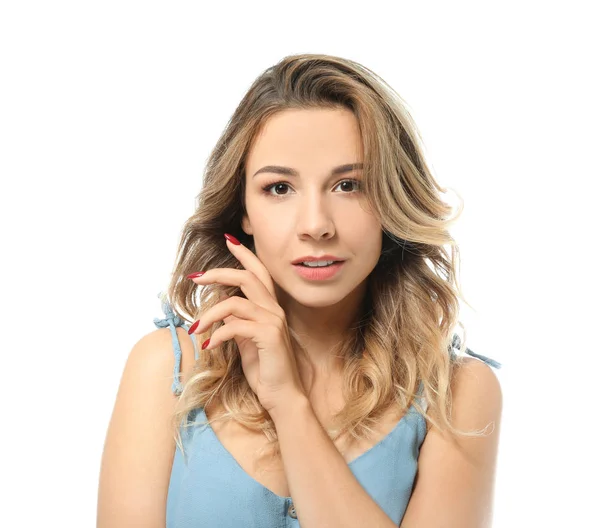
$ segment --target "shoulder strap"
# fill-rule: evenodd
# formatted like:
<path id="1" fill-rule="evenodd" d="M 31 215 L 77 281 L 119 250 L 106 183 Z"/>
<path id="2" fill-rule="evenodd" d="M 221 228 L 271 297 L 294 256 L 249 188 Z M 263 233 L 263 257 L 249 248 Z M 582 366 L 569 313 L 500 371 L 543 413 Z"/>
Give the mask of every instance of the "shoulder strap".
<path id="1" fill-rule="evenodd" d="M 424 411 L 428 410 L 427 409 L 428 403 L 423 393 L 424 389 L 424 384 L 422 380 L 421 379 L 417 392 L 417 396 L 419 405 L 423 408 Z"/>
<path id="2" fill-rule="evenodd" d="M 492 359 L 474 352 L 471 349 L 467 348 L 465 350 L 466 353 L 483 361 L 489 365 L 497 369 L 500 369 L 502 365 L 498 362 Z M 454 360 L 456 356 L 455 350 L 460 350 L 461 345 L 461 341 L 458 335 L 454 333 L 452 342 L 449 348 L 449 352 Z"/>
<path id="3" fill-rule="evenodd" d="M 157 295 L 161 300 L 161 305 L 165 318 L 163 319 L 155 318 L 154 323 L 157 328 L 164 328 L 169 327 L 171 333 L 175 360 L 173 378 L 172 390 L 176 395 L 180 395 L 183 389 L 182 385 L 179 378 L 181 367 L 181 348 L 175 327 L 181 327 L 189 331 L 189 325 L 185 324 L 184 320 L 175 314 L 170 303 L 165 293 L 161 292 Z M 197 360 L 199 355 L 196 337 L 193 333 L 191 336 L 194 346 L 195 358 Z"/>

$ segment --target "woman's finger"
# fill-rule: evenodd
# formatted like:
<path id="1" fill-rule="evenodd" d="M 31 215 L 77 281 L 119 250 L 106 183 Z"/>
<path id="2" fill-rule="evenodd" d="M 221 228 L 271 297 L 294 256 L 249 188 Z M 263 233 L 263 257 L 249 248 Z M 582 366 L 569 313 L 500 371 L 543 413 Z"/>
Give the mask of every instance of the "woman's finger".
<path id="1" fill-rule="evenodd" d="M 278 313 L 280 306 L 261 281 L 251 271 L 231 268 L 217 268 L 206 271 L 202 276 L 190 278 L 197 284 L 202 285 L 216 283 L 224 285 L 239 287 L 246 297 L 260 306 L 274 313 Z"/>
<path id="2" fill-rule="evenodd" d="M 231 253 L 235 256 L 245 269 L 253 273 L 260 281 L 273 299 L 276 299 L 276 296 L 273 282 L 270 274 L 258 257 L 248 248 L 239 242 L 236 238 L 229 234 L 225 234 L 226 244 Z"/>
<path id="3" fill-rule="evenodd" d="M 226 320 L 230 318 L 265 323 L 272 323 L 277 319 L 276 315 L 251 301 L 238 296 L 232 296 L 220 302 L 208 310 L 203 314 L 199 324 L 192 333 L 203 333 L 215 323 L 222 320 Z"/>

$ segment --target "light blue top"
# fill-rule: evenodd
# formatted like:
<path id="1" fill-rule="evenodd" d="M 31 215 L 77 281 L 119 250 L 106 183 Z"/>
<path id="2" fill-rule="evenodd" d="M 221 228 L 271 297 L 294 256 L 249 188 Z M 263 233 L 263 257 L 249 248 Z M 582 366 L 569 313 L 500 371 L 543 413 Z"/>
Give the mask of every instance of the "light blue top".
<path id="1" fill-rule="evenodd" d="M 300 527 L 291 497 L 278 496 L 248 475 L 221 443 L 209 424 L 201 424 L 207 420 L 203 408 L 190 412 L 189 419 L 194 425 L 180 429 L 186 456 L 185 461 L 179 447 L 175 451 L 167 499 L 166 528 L 214 527 L 219 528 L 275 528 Z M 426 435 L 426 421 L 412 405 L 389 434 L 373 447 L 348 464 L 355 477 L 365 490 L 386 513 L 395 524 L 399 526 L 412 493 L 420 448 Z M 161 302 L 166 319 L 154 319 L 157 328 L 170 327 L 175 357 L 173 392 L 178 396 L 183 388 L 177 377 L 180 369 L 181 351 L 175 327 L 190 328 L 173 311 L 164 294 Z M 501 368 L 499 363 L 466 349 L 467 353 L 482 360 L 495 368 Z M 455 335 L 452 347 L 460 348 L 460 339 Z M 197 340 L 192 334 L 196 360 L 198 356 Z"/>

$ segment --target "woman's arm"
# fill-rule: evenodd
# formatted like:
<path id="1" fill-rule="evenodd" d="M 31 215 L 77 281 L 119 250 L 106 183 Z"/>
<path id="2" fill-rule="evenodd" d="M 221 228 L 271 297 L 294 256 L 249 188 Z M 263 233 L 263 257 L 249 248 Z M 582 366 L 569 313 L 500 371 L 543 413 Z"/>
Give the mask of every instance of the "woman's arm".
<path id="1" fill-rule="evenodd" d="M 498 379 L 490 367 L 477 359 L 464 358 L 464 363 L 457 371 L 452 384 L 453 403 L 452 416 L 454 426 L 462 430 L 478 430 L 493 422 L 487 431 L 485 437 L 460 437 L 456 444 L 432 429 L 427 434 L 420 451 L 416 484 L 400 528 L 490 528 L 492 524 L 492 512 L 495 472 L 502 408 L 502 393 Z"/>
<path id="2" fill-rule="evenodd" d="M 121 380 L 105 442 L 100 472 L 97 514 L 97 528 L 164 528 L 166 521 L 166 500 L 175 447 L 170 422 L 176 400 L 171 389 L 174 357 L 170 331 L 166 328 L 154 331 L 143 337 L 131 350 Z M 188 369 L 193 361 L 193 350 L 189 336 L 183 329 L 177 328 L 182 350 L 182 372 Z"/>

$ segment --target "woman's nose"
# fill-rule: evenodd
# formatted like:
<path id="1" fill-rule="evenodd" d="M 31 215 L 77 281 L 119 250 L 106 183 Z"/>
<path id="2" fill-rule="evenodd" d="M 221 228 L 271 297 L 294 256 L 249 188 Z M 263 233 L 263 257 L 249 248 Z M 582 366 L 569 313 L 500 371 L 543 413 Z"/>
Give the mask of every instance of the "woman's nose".
<path id="1" fill-rule="evenodd" d="M 299 236 L 306 235 L 318 239 L 327 235 L 332 236 L 335 230 L 332 216 L 325 199 L 314 198 L 311 200 L 305 200 L 297 212 L 297 228 Z"/>

